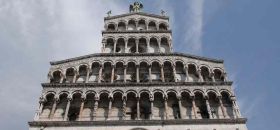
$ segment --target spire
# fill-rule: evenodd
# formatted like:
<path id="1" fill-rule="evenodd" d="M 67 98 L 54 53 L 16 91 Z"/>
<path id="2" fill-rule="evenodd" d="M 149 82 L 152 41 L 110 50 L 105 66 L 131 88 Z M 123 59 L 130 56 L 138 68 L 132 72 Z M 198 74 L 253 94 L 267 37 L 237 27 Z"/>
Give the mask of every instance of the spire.
<path id="1" fill-rule="evenodd" d="M 141 10 L 142 8 L 143 10 L 143 4 L 140 2 L 135 2 L 129 6 L 131 7 L 129 8 L 130 12 L 140 12 Z"/>

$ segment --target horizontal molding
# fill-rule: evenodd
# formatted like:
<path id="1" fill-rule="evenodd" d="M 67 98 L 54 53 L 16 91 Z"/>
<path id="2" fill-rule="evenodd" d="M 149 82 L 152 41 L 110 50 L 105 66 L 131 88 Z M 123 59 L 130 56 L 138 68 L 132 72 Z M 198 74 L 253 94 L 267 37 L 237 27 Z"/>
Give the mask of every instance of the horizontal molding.
<path id="1" fill-rule="evenodd" d="M 102 31 L 102 34 L 109 34 L 114 33 L 112 34 L 121 33 L 172 33 L 172 30 L 125 30 L 123 31 Z"/>
<path id="2" fill-rule="evenodd" d="M 28 122 L 29 126 L 32 127 L 38 127 L 42 126 L 46 127 L 59 126 L 105 126 L 142 126 L 167 125 L 185 125 L 204 124 L 220 124 L 218 125 L 225 124 L 246 124 L 247 120 L 246 118 L 240 118 L 236 119 L 184 119 L 164 120 L 124 120 L 112 121 L 114 120 L 106 121 L 34 121 Z"/>
<path id="3" fill-rule="evenodd" d="M 125 56 L 129 57 L 146 56 L 180 56 L 184 57 L 189 58 L 200 60 L 212 62 L 217 63 L 223 63 L 224 61 L 219 59 L 205 58 L 207 57 L 198 56 L 189 54 L 174 52 L 176 53 L 96 53 L 83 56 L 68 59 L 57 61 L 53 61 L 49 63 L 52 65 L 56 65 L 61 64 L 78 60 L 87 59 L 85 58 L 100 57 L 114 57 Z"/>
<path id="4" fill-rule="evenodd" d="M 105 86 L 108 87 L 112 86 L 127 87 L 131 87 L 148 86 L 160 86 L 164 87 L 177 86 L 205 86 L 217 86 L 226 85 L 231 86 L 233 82 L 229 81 L 227 82 L 167 82 L 169 83 L 163 82 L 159 82 L 155 83 L 151 82 L 139 83 L 42 83 L 42 86 L 45 87 L 101 87 Z"/>
<path id="5" fill-rule="evenodd" d="M 104 20 L 109 20 L 118 18 L 128 16 L 137 14 L 140 15 L 152 17 L 163 19 L 169 20 L 169 17 L 167 16 L 158 15 L 154 14 L 151 14 L 143 12 L 132 12 L 130 13 L 129 13 L 118 15 L 105 17 Z"/>

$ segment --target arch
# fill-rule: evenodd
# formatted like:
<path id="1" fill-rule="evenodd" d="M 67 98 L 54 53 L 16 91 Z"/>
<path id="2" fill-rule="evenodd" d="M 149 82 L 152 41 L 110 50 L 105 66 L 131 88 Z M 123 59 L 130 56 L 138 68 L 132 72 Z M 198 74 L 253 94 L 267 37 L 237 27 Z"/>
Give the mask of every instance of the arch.
<path id="1" fill-rule="evenodd" d="M 188 74 L 189 78 L 188 76 L 190 82 L 197 82 L 199 80 L 199 76 L 197 72 L 197 68 L 196 64 L 192 63 L 188 63 Z"/>
<path id="2" fill-rule="evenodd" d="M 151 78 L 152 82 L 160 82 L 161 80 L 161 67 L 160 63 L 156 60 L 154 60 L 151 64 Z"/>
<path id="3" fill-rule="evenodd" d="M 86 97 L 88 94 L 92 94 L 97 95 L 97 93 L 96 92 L 92 90 L 89 90 L 85 92 Z"/>
<path id="4" fill-rule="evenodd" d="M 137 30 L 146 30 L 147 29 L 146 26 L 146 21 L 143 19 L 139 19 L 138 21 L 138 25 Z"/>
<path id="5" fill-rule="evenodd" d="M 63 78 L 62 75 L 62 71 L 58 70 L 54 70 L 56 71 L 53 71 L 51 80 L 49 81 L 52 83 L 60 83 L 62 78 Z"/>
<path id="6" fill-rule="evenodd" d="M 105 48 L 104 52 L 107 53 L 113 53 L 114 51 L 114 49 L 115 39 L 111 37 L 109 37 L 106 39 L 105 46 L 104 44 Z"/>
<path id="7" fill-rule="evenodd" d="M 159 53 L 160 51 L 158 39 L 154 37 L 151 37 L 150 40 L 150 45 L 149 49 L 151 53 Z"/>
<path id="8" fill-rule="evenodd" d="M 129 53 L 136 53 L 136 38 L 131 37 L 128 39 L 127 48 Z"/>
<path id="9" fill-rule="evenodd" d="M 138 95 L 137 91 L 133 90 L 127 90 L 125 93 L 126 97 L 129 93 L 132 93 L 136 96 L 134 97 L 138 97 Z"/>
<path id="10" fill-rule="evenodd" d="M 155 21 L 149 21 L 148 26 L 148 30 L 152 30 L 153 31 L 157 30 L 157 26 Z"/>
<path id="11" fill-rule="evenodd" d="M 125 38 L 121 37 L 117 39 L 116 46 L 116 51 L 115 49 L 116 53 L 125 53 Z"/>
<path id="12" fill-rule="evenodd" d="M 113 97 L 116 93 L 121 93 L 122 95 L 123 96 L 124 96 L 124 92 L 122 90 L 116 89 L 118 90 L 114 90 L 112 93 Z"/>
<path id="13" fill-rule="evenodd" d="M 116 30 L 121 31 L 125 31 L 126 29 L 126 22 L 124 21 L 120 21 L 118 24 L 118 29 Z"/>
<path id="14" fill-rule="evenodd" d="M 224 81 L 225 77 L 224 79 L 223 72 L 223 70 L 219 68 L 215 68 L 213 69 L 214 77 L 215 81 L 219 82 L 220 81 Z"/>
<path id="15" fill-rule="evenodd" d="M 140 82 L 148 82 L 150 78 L 149 75 L 149 64 L 147 62 L 141 61 L 139 65 L 139 76 Z"/>
<path id="16" fill-rule="evenodd" d="M 210 71 L 208 67 L 206 66 L 200 66 L 201 74 L 201 75 L 203 79 L 203 81 L 207 81 L 205 82 L 209 81 L 213 81 L 212 80 L 210 76 Z"/>
<path id="17" fill-rule="evenodd" d="M 101 68 L 102 64 L 101 65 L 101 61 L 93 61 L 91 65 L 91 68 L 88 82 L 98 82 L 99 72 Z"/>
<path id="18" fill-rule="evenodd" d="M 161 46 L 160 44 L 161 49 L 160 47 L 160 52 L 166 53 L 170 53 L 171 48 L 170 50 L 170 44 L 168 38 L 164 37 L 162 37 L 160 41 L 162 42 L 160 42 Z"/>
<path id="19" fill-rule="evenodd" d="M 168 89 L 166 92 L 167 96 L 169 93 L 174 93 L 177 97 L 178 95 L 178 94 L 176 90 L 172 89 Z"/>
<path id="20" fill-rule="evenodd" d="M 181 61 L 176 61 L 175 64 L 175 69 L 176 73 L 175 78 L 177 82 L 182 82 L 186 81 L 186 77 L 187 79 L 186 74 L 185 67 L 183 62 Z"/>
<path id="21" fill-rule="evenodd" d="M 136 82 L 137 78 L 136 80 L 136 73 L 137 69 L 136 71 L 137 68 L 135 63 L 133 62 L 128 62 L 127 64 L 126 77 L 125 77 L 127 82 Z"/>
<path id="22" fill-rule="evenodd" d="M 47 96 L 51 96 L 55 97 L 56 93 L 53 91 L 48 91 L 47 93 L 43 95 L 43 97 L 46 101 L 47 97 L 46 99 Z"/>
<path id="23" fill-rule="evenodd" d="M 103 94 L 108 94 L 109 97 L 110 93 L 108 90 L 103 90 L 98 93 L 99 96 Z"/>
<path id="24" fill-rule="evenodd" d="M 166 60 L 165 62 L 164 60 L 163 67 L 164 74 L 165 82 L 174 82 L 174 78 L 175 80 L 174 76 L 175 76 L 173 71 L 174 71 L 172 62 Z"/>
<path id="25" fill-rule="evenodd" d="M 147 42 L 146 38 L 141 37 L 139 40 L 138 48 L 138 52 L 141 53 L 147 53 L 148 51 L 147 46 Z"/>
<path id="26" fill-rule="evenodd" d="M 233 96 L 232 92 L 228 90 L 224 89 L 222 89 L 218 92 L 221 93 L 218 95 L 222 95 L 222 93 L 224 93 L 231 97 L 232 96 Z"/>
<path id="27" fill-rule="evenodd" d="M 159 89 L 156 89 L 152 91 L 153 95 L 156 93 L 161 93 L 163 96 L 164 98 L 166 95 L 164 91 Z"/>
<path id="28" fill-rule="evenodd" d="M 78 70 L 79 74 L 77 78 L 77 81 L 75 82 L 80 83 L 85 83 L 86 82 L 87 72 L 88 74 L 87 70 L 88 72 L 88 66 L 86 65 L 80 65 L 79 68 L 79 72 Z"/>
<path id="29" fill-rule="evenodd" d="M 115 31 L 116 30 L 116 26 L 115 23 L 109 23 L 107 27 L 107 31 Z"/>
<path id="30" fill-rule="evenodd" d="M 217 96 L 221 95 L 217 92 L 217 91 L 213 89 L 210 89 L 206 91 L 206 95 L 209 95 L 209 93 L 212 93 L 216 95 Z"/>
<path id="31" fill-rule="evenodd" d="M 159 30 L 163 31 L 168 30 L 168 27 L 166 23 L 159 23 Z"/>
<path id="32" fill-rule="evenodd" d="M 144 89 L 140 91 L 139 94 L 141 98 L 141 94 L 144 93 L 148 93 L 151 97 L 151 92 L 149 90 L 145 89 Z"/>
<path id="33" fill-rule="evenodd" d="M 127 30 L 136 30 L 136 20 L 135 19 L 131 19 L 128 21 L 128 25 Z"/>

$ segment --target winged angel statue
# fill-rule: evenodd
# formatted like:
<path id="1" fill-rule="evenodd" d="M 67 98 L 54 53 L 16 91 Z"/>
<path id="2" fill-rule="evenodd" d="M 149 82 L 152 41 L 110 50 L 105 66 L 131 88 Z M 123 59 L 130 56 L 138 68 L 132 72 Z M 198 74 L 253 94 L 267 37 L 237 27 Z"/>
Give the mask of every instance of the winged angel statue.
<path id="1" fill-rule="evenodd" d="M 143 8 L 143 4 L 139 2 L 134 2 L 134 4 L 131 4 L 130 7 L 130 12 L 141 12 L 139 11 Z"/>

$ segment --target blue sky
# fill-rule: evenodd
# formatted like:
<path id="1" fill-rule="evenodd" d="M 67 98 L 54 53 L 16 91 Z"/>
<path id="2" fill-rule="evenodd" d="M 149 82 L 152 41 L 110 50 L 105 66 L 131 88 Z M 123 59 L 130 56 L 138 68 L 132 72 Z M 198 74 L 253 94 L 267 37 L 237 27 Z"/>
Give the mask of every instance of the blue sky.
<path id="1" fill-rule="evenodd" d="M 280 122 L 279 117 L 280 103 L 277 99 L 280 88 L 278 83 L 280 62 L 280 35 L 279 31 L 280 15 L 279 0 L 175 0 L 142 0 L 144 7 L 144 11 L 159 14 L 161 9 L 165 10 L 169 16 L 173 32 L 173 46 L 175 51 L 194 54 L 202 56 L 221 59 L 225 59 L 225 66 L 229 76 L 234 82 L 234 87 L 243 116 L 248 118 L 247 126 L 251 130 L 270 130 L 277 129 Z M 134 0 L 82 0 L 78 1 L 74 0 L 62 0 L 58 1 L 52 0 L 0 0 L 0 71 L 1 75 L 0 100 L 1 104 L 0 111 L 0 126 L 4 129 L 15 130 L 28 128 L 27 121 L 32 120 L 38 103 L 38 98 L 42 89 L 40 83 L 45 82 L 47 78 L 47 74 L 49 67 L 49 61 L 74 57 L 99 52 L 101 43 L 101 31 L 103 28 L 103 18 L 108 10 L 112 10 L 113 15 L 118 14 L 127 13 L 129 5 Z"/>

